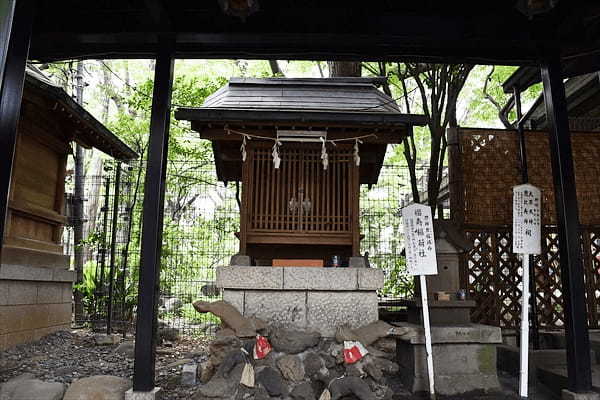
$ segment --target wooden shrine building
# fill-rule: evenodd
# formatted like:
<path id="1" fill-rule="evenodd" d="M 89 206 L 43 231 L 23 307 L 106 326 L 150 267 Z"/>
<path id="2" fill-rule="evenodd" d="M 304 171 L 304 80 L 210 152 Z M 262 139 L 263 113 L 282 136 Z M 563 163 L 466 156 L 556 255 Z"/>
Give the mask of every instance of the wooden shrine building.
<path id="1" fill-rule="evenodd" d="M 129 160 L 137 157 L 136 153 L 72 99 L 64 90 L 51 82 L 36 67 L 28 66 L 25 80 L 8 203 L 7 219 L 3 235 L 2 255 L 0 266 L 0 291 L 3 295 L 0 302 L 0 350 L 21 343 L 37 339 L 53 331 L 70 328 L 72 309 L 72 284 L 75 272 L 70 270 L 70 257 L 64 254 L 62 240 L 63 226 L 69 222 L 65 210 L 65 179 L 68 155 L 73 153 L 71 142 L 76 142 L 87 148 L 96 148 L 119 160 Z"/>
<path id="2" fill-rule="evenodd" d="M 176 113 L 177 118 L 191 121 L 192 128 L 212 143 L 218 179 L 225 182 L 242 181 L 240 241 L 240 253 L 249 256 L 259 265 L 272 265 L 273 259 L 322 259 L 326 265 L 333 255 L 340 255 L 342 264 L 348 262 L 349 257 L 360 255 L 359 189 L 361 184 L 373 185 L 377 182 L 388 144 L 400 143 L 410 133 L 413 125 L 424 125 L 424 116 L 402 114 L 393 99 L 376 88 L 384 78 L 256 79 L 232 78 L 230 82 L 208 98 L 201 108 L 180 108 Z"/>

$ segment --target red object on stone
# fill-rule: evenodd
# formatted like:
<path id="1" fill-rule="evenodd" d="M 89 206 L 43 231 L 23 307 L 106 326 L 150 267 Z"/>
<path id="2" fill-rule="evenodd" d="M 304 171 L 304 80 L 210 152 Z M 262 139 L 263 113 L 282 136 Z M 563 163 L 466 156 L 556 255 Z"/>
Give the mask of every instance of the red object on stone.
<path id="1" fill-rule="evenodd" d="M 272 348 L 270 344 L 265 336 L 257 335 L 253 353 L 254 359 L 262 359 L 264 358 L 271 352 Z"/>
<path id="2" fill-rule="evenodd" d="M 364 357 L 369 352 L 360 342 L 356 341 L 344 341 L 344 347 L 343 354 L 345 363 L 350 364 L 354 363 L 358 361 Z"/>

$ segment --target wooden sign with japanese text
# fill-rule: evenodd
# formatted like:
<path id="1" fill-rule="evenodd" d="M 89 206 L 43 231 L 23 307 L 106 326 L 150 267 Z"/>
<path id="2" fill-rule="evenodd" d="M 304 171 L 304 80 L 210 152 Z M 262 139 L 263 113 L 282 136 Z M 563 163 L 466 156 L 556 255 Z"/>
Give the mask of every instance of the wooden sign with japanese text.
<path id="1" fill-rule="evenodd" d="M 406 260 L 407 270 L 410 275 L 435 275 L 438 273 L 435 247 L 435 243 L 432 214 L 429 206 L 418 204 L 413 204 L 402 209 L 402 214 L 405 238 Z"/>
<path id="2" fill-rule="evenodd" d="M 513 187 L 513 252 L 523 254 L 541 254 L 541 191 L 533 185 L 527 184 L 517 186 Z"/>

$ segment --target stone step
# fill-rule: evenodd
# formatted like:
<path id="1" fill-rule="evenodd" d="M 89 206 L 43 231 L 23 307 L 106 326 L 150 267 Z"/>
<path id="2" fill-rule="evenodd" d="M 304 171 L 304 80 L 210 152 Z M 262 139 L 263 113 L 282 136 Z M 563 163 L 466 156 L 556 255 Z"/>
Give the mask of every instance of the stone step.
<path id="1" fill-rule="evenodd" d="M 530 350 L 529 355 L 529 367 L 530 373 L 534 373 L 535 369 L 541 367 L 566 366 L 566 349 L 543 349 L 541 350 Z M 497 347 L 497 361 L 498 369 L 502 370 L 512 375 L 518 375 L 520 367 L 520 355 L 518 347 L 506 345 L 501 345 Z M 592 365 L 597 365 L 595 353 L 592 349 L 591 354 Z"/>
<path id="2" fill-rule="evenodd" d="M 567 369 L 566 365 L 558 365 L 560 366 L 540 367 L 536 368 L 536 377 L 539 383 L 543 385 L 558 398 L 560 398 L 563 389 L 566 389 L 568 385 Z M 592 365 L 592 390 L 595 392 L 600 393 L 600 366 L 596 365 Z"/>

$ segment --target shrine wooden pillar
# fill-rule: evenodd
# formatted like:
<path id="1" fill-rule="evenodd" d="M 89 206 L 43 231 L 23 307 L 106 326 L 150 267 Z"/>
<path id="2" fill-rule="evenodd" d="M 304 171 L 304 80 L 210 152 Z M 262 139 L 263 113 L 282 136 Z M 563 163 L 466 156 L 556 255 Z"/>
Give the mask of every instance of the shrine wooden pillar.
<path id="1" fill-rule="evenodd" d="M 157 333 L 157 306 L 159 294 L 159 281 L 163 226 L 164 200 L 170 119 L 170 108 L 174 66 L 173 41 L 169 38 L 161 38 L 156 59 L 149 140 L 144 191 L 143 212 L 137 316 L 133 391 L 151 393 L 155 388 L 155 353 Z"/>
<path id="2" fill-rule="evenodd" d="M 25 75 L 25 71 L 29 48 L 35 7 L 33 0 L 9 0 L 0 5 L 0 66 L 0 80 L 1 84 L 0 91 L 0 260 L 1 256 L 7 211 L 8 198 L 12 174 L 12 167 L 15 151 L 18 124 L 20 112 Z"/>
<path id="3" fill-rule="evenodd" d="M 581 252 L 580 227 L 571 142 L 565 93 L 559 55 L 557 51 L 541 62 L 541 70 L 547 119 L 548 123 L 558 227 L 561 275 L 567 355 L 568 385 L 570 391 L 580 393 L 591 391 L 592 386 L 591 371 L 590 344 L 588 332 L 583 265 Z"/>

